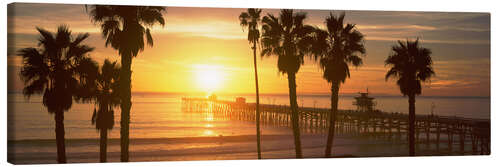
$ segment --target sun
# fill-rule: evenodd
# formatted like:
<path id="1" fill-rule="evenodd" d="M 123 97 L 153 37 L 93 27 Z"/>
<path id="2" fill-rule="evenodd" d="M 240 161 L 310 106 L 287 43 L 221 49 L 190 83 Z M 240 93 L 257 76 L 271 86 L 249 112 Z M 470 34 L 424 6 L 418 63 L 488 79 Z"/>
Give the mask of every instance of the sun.
<path id="1" fill-rule="evenodd" d="M 220 76 L 218 72 L 212 69 L 208 69 L 204 71 L 200 71 L 198 77 L 199 77 L 199 81 L 203 88 L 210 89 L 212 90 L 217 88 L 220 82 Z"/>
<path id="2" fill-rule="evenodd" d="M 215 91 L 220 88 L 222 79 L 222 75 L 219 69 L 215 66 L 212 66 L 202 65 L 200 66 L 196 66 L 197 80 L 198 85 L 202 90 L 208 92 L 206 93 L 211 93 Z"/>

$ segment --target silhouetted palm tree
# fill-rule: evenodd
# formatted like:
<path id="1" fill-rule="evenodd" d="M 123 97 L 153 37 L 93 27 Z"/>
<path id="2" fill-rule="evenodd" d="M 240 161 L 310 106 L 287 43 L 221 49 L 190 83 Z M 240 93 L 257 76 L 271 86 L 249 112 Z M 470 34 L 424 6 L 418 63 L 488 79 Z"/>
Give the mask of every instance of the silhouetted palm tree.
<path id="1" fill-rule="evenodd" d="M 414 157 L 415 153 L 415 95 L 421 95 L 421 83 L 429 80 L 431 76 L 435 75 L 432 65 L 431 51 L 429 49 L 421 47 L 419 44 L 419 39 L 413 42 L 407 40 L 406 43 L 398 40 L 398 45 L 392 46 L 392 52 L 385 61 L 385 65 L 392 66 L 385 76 L 386 80 L 392 77 L 396 79 L 401 92 L 404 96 L 408 96 L 409 110 L 409 155 Z"/>
<path id="2" fill-rule="evenodd" d="M 137 56 L 138 52 L 143 50 L 145 44 L 144 37 L 148 45 L 153 46 L 153 39 L 150 32 L 150 27 L 158 23 L 164 27 L 165 23 L 162 13 L 166 10 L 165 7 L 139 6 L 100 5 L 92 5 L 86 7 L 91 9 L 89 13 L 93 21 L 101 26 L 103 36 L 106 40 L 106 46 L 110 45 L 120 53 L 121 57 L 120 88 L 121 106 L 120 104 L 121 112 L 120 134 L 121 142 L 121 161 L 125 162 L 129 160 L 129 129 L 130 119 L 131 97 L 131 70 L 132 58 Z"/>
<path id="3" fill-rule="evenodd" d="M 315 59 L 318 60 L 323 72 L 323 78 L 331 84 L 331 105 L 330 122 L 326 148 L 325 153 L 325 157 L 330 157 L 333 144 L 333 140 L 335 131 L 335 126 L 336 114 L 338 110 L 338 96 L 341 83 L 344 83 L 346 79 L 350 77 L 350 72 L 349 65 L 358 66 L 362 65 L 362 59 L 358 54 L 365 55 L 365 50 L 363 42 L 363 36 L 360 32 L 356 30 L 354 24 L 344 24 L 345 13 L 343 13 L 337 17 L 330 13 L 330 16 L 326 18 L 325 22 L 327 30 L 326 31 L 318 29 L 317 32 L 317 40 L 318 40 L 313 49 L 315 55 Z"/>
<path id="4" fill-rule="evenodd" d="M 92 123 L 96 125 L 96 129 L 100 129 L 100 156 L 101 162 L 106 162 L 107 134 L 108 130 L 112 129 L 114 125 L 114 112 L 113 107 L 120 105 L 120 98 L 118 95 L 119 77 L 120 67 L 115 62 L 111 63 L 109 60 L 105 60 L 103 65 L 99 73 L 97 80 L 96 102 L 98 106 L 97 113 L 95 109 L 92 118 Z"/>
<path id="5" fill-rule="evenodd" d="M 261 159 L 260 135 L 260 123 L 259 94 L 258 77 L 257 68 L 256 47 L 260 37 L 260 33 L 258 25 L 261 21 L 260 14 L 262 11 L 261 9 L 249 8 L 246 12 L 242 12 L 239 17 L 240 23 L 241 26 L 245 28 L 246 26 L 248 29 L 248 40 L 253 49 L 254 59 L 255 84 L 256 86 L 256 121 L 257 141 L 257 145 L 258 159 Z"/>
<path id="6" fill-rule="evenodd" d="M 61 25 L 55 34 L 41 28 L 36 27 L 40 35 L 38 44 L 40 48 L 33 48 L 33 47 L 21 49 L 18 54 L 23 57 L 23 65 L 20 74 L 21 78 L 24 80 L 25 86 L 22 93 L 29 98 L 34 94 L 43 94 L 43 105 L 47 107 L 49 113 L 54 113 L 57 150 L 57 159 L 58 163 L 66 163 L 65 146 L 64 112 L 71 108 L 75 91 L 78 86 L 78 77 L 76 72 L 76 68 L 81 60 L 94 49 L 81 43 L 88 38 L 89 34 L 78 34 L 76 37 L 72 36 L 71 32 L 67 26 Z"/>
<path id="7" fill-rule="evenodd" d="M 80 65 L 79 67 L 81 74 L 84 78 L 79 80 L 82 81 L 77 101 L 78 100 L 90 102 L 94 102 L 97 108 L 94 110 L 91 121 L 100 132 L 100 162 L 107 162 L 107 134 L 108 130 L 112 129 L 114 125 L 114 112 L 113 108 L 120 104 L 120 98 L 118 94 L 119 85 L 119 76 L 120 68 L 116 62 L 110 62 L 107 58 L 104 62 L 103 66 L 100 69 L 96 62 L 90 59 L 85 59 Z"/>
<path id="8" fill-rule="evenodd" d="M 293 129 L 296 153 L 296 158 L 302 158 L 302 154 L 300 138 L 300 134 L 298 120 L 298 110 L 296 90 L 296 80 L 295 76 L 304 62 L 304 56 L 310 52 L 310 45 L 312 44 L 315 28 L 304 24 L 306 17 L 306 13 L 293 13 L 293 10 L 287 9 L 282 9 L 278 18 L 271 14 L 269 14 L 263 18 L 262 23 L 263 23 L 262 30 L 263 32 L 261 42 L 262 49 L 261 56 L 271 56 L 273 55 L 278 57 L 277 65 L 280 72 L 287 75 L 288 79 L 289 92 L 291 111 L 292 109 L 292 125 Z"/>

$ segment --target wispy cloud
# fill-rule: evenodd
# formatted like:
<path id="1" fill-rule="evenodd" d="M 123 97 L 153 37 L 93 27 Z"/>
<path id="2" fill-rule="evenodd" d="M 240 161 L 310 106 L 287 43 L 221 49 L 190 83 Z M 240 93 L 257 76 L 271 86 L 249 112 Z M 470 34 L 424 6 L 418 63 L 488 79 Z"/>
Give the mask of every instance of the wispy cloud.
<path id="1" fill-rule="evenodd" d="M 189 21 L 179 21 L 174 24 L 170 24 L 165 28 L 163 32 L 175 34 L 180 34 L 186 36 L 198 36 L 214 38 L 227 39 L 246 39 L 246 36 L 241 27 L 233 21 L 234 22 L 222 21 L 208 21 L 196 22 L 196 24 L 192 24 L 195 22 Z"/>
<path id="2" fill-rule="evenodd" d="M 376 30 L 380 29 L 389 30 L 397 30 L 406 29 L 425 30 L 434 30 L 438 28 L 430 26 L 414 25 L 357 25 L 356 27 L 361 30 L 371 30 L 375 29 Z"/>
<path id="3" fill-rule="evenodd" d="M 424 93 L 434 95 L 489 95 L 490 72 L 490 15 L 483 13 L 400 12 L 364 11 L 346 11 L 346 23 L 357 24 L 357 29 L 365 35 L 367 54 L 363 59 L 363 66 L 351 69 L 351 77 L 342 86 L 342 93 L 355 93 L 368 87 L 375 93 L 400 94 L 398 87 L 392 80 L 386 81 L 384 76 L 388 69 L 383 62 L 390 52 L 390 48 L 398 40 L 414 39 L 419 38 L 425 47 L 432 49 L 436 75 L 429 83 L 425 83 Z M 184 78 L 193 72 L 193 64 L 216 66 L 217 70 L 226 72 L 230 78 L 224 86 L 232 86 L 239 91 L 244 92 L 243 87 L 251 87 L 253 74 L 251 51 L 246 40 L 247 34 L 239 24 L 238 15 L 247 9 L 169 7 L 164 15 L 167 21 L 165 27 L 157 26 L 153 27 L 154 47 L 145 49 L 139 57 L 135 58 L 133 63 L 134 89 L 144 91 L 156 91 L 155 87 L 161 87 L 161 91 L 183 90 L 192 85 Z M 101 63 L 106 57 L 116 61 L 120 58 L 115 50 L 104 47 L 104 42 L 101 36 L 99 27 L 93 24 L 85 11 L 84 5 L 28 4 L 18 4 L 14 10 L 9 10 L 8 20 L 9 24 L 9 39 L 16 38 L 8 42 L 8 63 L 10 69 L 20 69 L 21 57 L 13 56 L 17 49 L 25 47 L 36 47 L 38 33 L 35 29 L 36 25 L 52 31 L 60 24 L 68 24 L 74 33 L 90 32 L 91 36 L 87 43 L 97 48 L 91 56 Z M 322 77 L 322 72 L 317 63 L 307 59 L 297 75 L 298 92 L 329 92 L 329 85 Z M 286 76 L 280 74 L 276 66 L 276 57 L 259 58 L 259 75 L 262 80 L 262 91 L 275 93 L 288 91 L 287 87 Z M 324 28 L 324 20 L 331 12 L 326 10 L 299 10 L 308 13 L 306 23 Z M 279 14 L 279 9 L 263 9 L 263 13 Z"/>
<path id="4" fill-rule="evenodd" d="M 417 36 L 399 37 L 392 37 L 374 36 L 368 36 L 367 35 L 366 40 L 383 41 L 406 41 L 407 39 L 414 40 L 418 38 L 421 41 L 419 42 L 430 43 L 450 44 L 474 44 L 483 45 L 490 44 L 490 41 L 484 40 L 443 40 L 431 39 L 427 39 L 421 36 Z"/>

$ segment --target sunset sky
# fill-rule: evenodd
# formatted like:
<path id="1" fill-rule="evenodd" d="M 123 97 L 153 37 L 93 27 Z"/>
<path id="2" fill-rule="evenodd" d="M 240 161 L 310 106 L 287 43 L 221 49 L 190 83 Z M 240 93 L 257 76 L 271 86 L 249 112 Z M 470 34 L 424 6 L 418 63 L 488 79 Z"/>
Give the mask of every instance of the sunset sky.
<path id="1" fill-rule="evenodd" d="M 389 68 L 384 66 L 384 61 L 390 53 L 390 47 L 400 40 L 421 38 L 424 47 L 431 49 L 436 75 L 429 83 L 425 83 L 422 96 L 490 96 L 490 15 L 486 13 L 446 13 L 355 11 L 346 11 L 346 22 L 356 24 L 359 31 L 365 35 L 365 45 L 367 52 L 363 66 L 351 69 L 351 77 L 341 87 L 341 93 L 355 93 L 369 89 L 371 93 L 379 94 L 400 95 L 399 89 L 393 80 L 385 81 L 385 74 Z M 168 7 L 164 16 L 166 20 L 166 27 L 158 26 L 153 28 L 154 47 L 148 47 L 133 60 L 132 92 L 211 92 L 252 94 L 255 90 L 253 71 L 253 55 L 247 40 L 247 32 L 240 27 L 238 17 L 245 9 Z M 119 61 L 118 52 L 110 48 L 105 48 L 99 27 L 92 23 L 83 5 L 25 4 L 12 5 L 8 13 L 8 91 L 21 91 L 24 84 L 19 80 L 19 70 L 22 64 L 22 58 L 15 55 L 17 49 L 37 46 L 38 33 L 34 27 L 38 26 L 54 32 L 59 24 L 67 24 L 75 35 L 80 32 L 90 32 L 90 38 L 85 43 L 96 48 L 90 55 L 101 64 L 107 58 Z M 260 93 L 284 94 L 288 93 L 287 77 L 278 73 L 276 57 L 258 57 Z M 322 73 L 317 64 L 311 59 L 307 59 L 297 75 L 298 94 L 329 94 L 329 85 L 322 77 Z M 324 28 L 324 22 L 330 11 L 322 10 L 296 10 L 308 13 L 306 23 Z M 263 15 L 268 13 L 279 14 L 278 9 L 263 9 Z"/>

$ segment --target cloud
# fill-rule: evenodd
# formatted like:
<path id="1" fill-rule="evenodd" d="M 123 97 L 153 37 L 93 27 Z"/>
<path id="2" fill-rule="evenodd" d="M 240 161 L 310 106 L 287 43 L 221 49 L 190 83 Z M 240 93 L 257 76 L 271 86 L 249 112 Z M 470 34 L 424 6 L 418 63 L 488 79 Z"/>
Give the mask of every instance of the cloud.
<path id="1" fill-rule="evenodd" d="M 23 33 L 25 34 L 30 33 L 32 34 L 37 33 L 35 27 L 38 26 L 47 29 L 53 29 L 62 24 L 68 25 L 74 32 L 99 32 L 99 30 L 91 21 L 89 17 L 86 13 L 84 5 L 60 4 L 40 4 L 20 3 L 16 3 L 9 6 L 8 25 L 9 23 L 9 33 Z"/>
<path id="2" fill-rule="evenodd" d="M 241 27 L 233 22 L 221 21 L 206 21 L 198 22 L 195 24 L 189 22 L 183 22 L 179 21 L 174 24 L 169 24 L 163 32 L 175 34 L 181 34 L 181 36 L 197 36 L 214 38 L 225 39 L 246 39 L 246 34 Z"/>
<path id="3" fill-rule="evenodd" d="M 490 44 L 490 41 L 480 40 L 446 40 L 428 39 L 424 38 L 421 36 L 416 36 L 398 37 L 394 37 L 374 36 L 368 36 L 367 35 L 366 40 L 381 41 L 406 41 L 407 39 L 414 40 L 418 38 L 421 41 L 419 42 L 428 43 L 448 44 L 459 44 L 466 45 L 464 44 L 482 45 L 486 45 Z"/>
<path id="4" fill-rule="evenodd" d="M 410 38 L 420 38 L 430 43 L 457 44 L 490 45 L 490 15 L 487 13 L 470 13 L 448 12 L 407 12 L 385 11 L 346 11 L 345 23 L 351 23 L 355 24 L 359 31 L 365 35 L 366 40 L 387 41 L 392 41 Z M 307 11 L 310 15 L 310 23 L 324 28 L 324 19 L 328 16 L 330 11 Z M 337 16 L 342 11 L 334 11 Z"/>
<path id="5" fill-rule="evenodd" d="M 414 25 L 357 25 L 356 27 L 361 30 L 369 30 L 376 29 L 374 30 L 382 29 L 388 31 L 400 30 L 405 29 L 425 30 L 435 30 L 438 28 L 430 26 Z"/>
<path id="6" fill-rule="evenodd" d="M 420 38 L 424 46 L 432 50 L 436 75 L 424 90 L 433 95 L 441 95 L 444 90 L 454 95 L 489 94 L 490 72 L 490 15 L 486 13 L 395 12 L 375 11 L 346 11 L 346 23 L 356 23 L 358 30 L 365 35 L 367 52 L 367 56 L 363 57 L 364 65 L 358 68 L 351 68 L 351 77 L 343 86 L 342 92 L 357 92 L 368 87 L 377 93 L 399 94 L 399 90 L 393 81 L 384 81 L 384 75 L 388 69 L 383 63 L 390 51 L 390 47 L 400 40 Z M 153 83 L 159 86 L 176 85 L 176 89 L 185 89 L 187 84 L 180 80 L 190 68 L 192 64 L 220 65 L 220 70 L 229 72 L 235 81 L 248 86 L 254 84 L 248 81 L 253 71 L 251 51 L 246 40 L 247 34 L 239 24 L 238 15 L 247 9 L 227 8 L 168 7 L 164 16 L 166 20 L 166 27 L 157 26 L 153 27 L 154 48 L 146 48 L 134 61 L 134 89 L 145 91 L 155 91 L 150 84 Z M 99 27 L 93 24 L 85 11 L 85 5 L 33 4 L 17 4 L 8 10 L 8 59 L 9 71 L 20 68 L 21 58 L 13 55 L 19 48 L 36 46 L 38 35 L 34 27 L 38 26 L 54 31 L 59 24 L 68 24 L 75 34 L 79 32 L 90 32 L 91 36 L 86 43 L 97 48 L 91 55 L 101 63 L 106 57 L 116 61 L 120 58 L 115 50 L 104 47 L 104 42 L 101 36 Z M 315 61 L 308 60 L 297 75 L 298 92 L 329 92 L 329 85 L 322 77 L 322 72 Z M 287 91 L 287 78 L 279 73 L 276 67 L 276 57 L 258 59 L 263 92 Z M 324 19 L 330 14 L 329 10 L 298 10 L 308 13 L 307 24 L 311 24 L 324 28 Z M 268 13 L 279 14 L 279 9 L 263 9 L 263 15 Z M 153 77 L 155 73 L 166 76 L 160 77 Z M 233 84 L 239 87 L 243 85 Z M 169 91 L 166 87 L 163 91 Z"/>
<path id="7" fill-rule="evenodd" d="M 378 11 L 347 11 L 346 22 L 358 24 L 357 27 L 365 35 L 367 40 L 394 40 L 419 37 L 425 39 L 429 42 L 434 43 L 467 44 L 489 44 L 489 22 L 490 18 L 489 14 L 479 13 L 454 13 L 424 12 L 400 12 Z M 230 8 L 207 8 L 185 7 L 168 7 L 165 16 L 167 21 L 166 28 L 161 28 L 157 26 L 153 29 L 158 32 L 175 33 L 181 34 L 185 36 L 198 36 L 225 39 L 245 39 L 246 35 L 239 25 L 238 15 L 246 9 Z M 9 23 L 13 23 L 14 27 L 10 32 L 21 33 L 35 33 L 34 26 L 41 26 L 51 29 L 55 28 L 58 24 L 65 24 L 70 25 L 75 32 L 99 32 L 99 28 L 91 23 L 83 5 L 43 4 L 15 4 L 9 12 Z M 324 19 L 328 16 L 330 11 L 326 10 L 296 10 L 310 14 L 306 22 L 323 27 Z M 264 9 L 262 13 L 269 13 L 278 14 L 280 10 L 274 9 Z"/>

